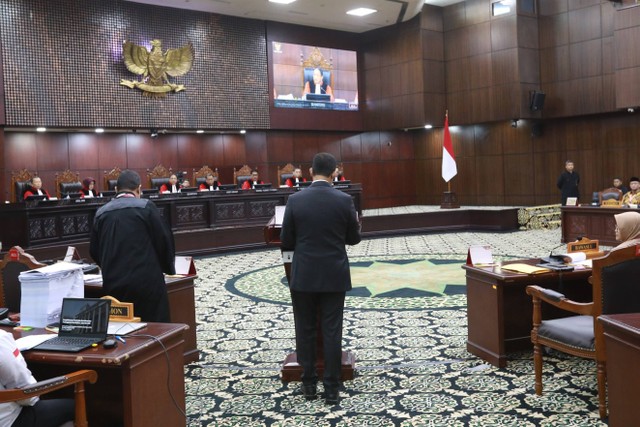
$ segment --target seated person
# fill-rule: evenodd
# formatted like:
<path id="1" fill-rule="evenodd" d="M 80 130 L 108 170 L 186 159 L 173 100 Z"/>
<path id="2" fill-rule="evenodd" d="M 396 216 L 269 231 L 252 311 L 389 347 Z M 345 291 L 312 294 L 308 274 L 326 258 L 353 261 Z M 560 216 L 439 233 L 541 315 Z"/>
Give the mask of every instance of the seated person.
<path id="1" fill-rule="evenodd" d="M 261 180 L 259 180 L 258 170 L 253 170 L 251 173 L 251 179 L 250 179 L 246 181 L 242 184 L 242 189 L 244 190 L 255 189 L 255 185 L 257 184 L 261 184 L 265 183 Z"/>
<path id="2" fill-rule="evenodd" d="M 73 421 L 75 417 L 75 402 L 71 399 L 54 399 L 40 400 L 37 396 L 17 402 L 0 403 L 0 425 L 10 427 L 73 427 Z M 0 389 L 6 389 L 21 388 L 37 382 L 28 368 L 23 356 L 18 349 L 15 341 L 11 333 L 0 329 Z"/>
<path id="3" fill-rule="evenodd" d="M 169 176 L 169 183 L 165 184 L 163 184 L 160 188 L 159 192 L 162 194 L 167 194 L 176 193 L 180 192 L 180 188 L 178 185 L 178 180 L 177 175 L 173 174 Z"/>
<path id="4" fill-rule="evenodd" d="M 622 242 L 611 250 L 613 251 L 633 246 L 640 244 L 640 213 L 632 211 L 614 215 L 615 221 L 616 221 L 615 236 L 617 241 Z"/>
<path id="5" fill-rule="evenodd" d="M 343 170 L 342 167 L 336 167 L 336 168 L 333 174 L 333 180 L 334 182 L 341 181 L 346 181 L 346 179 L 343 174 Z"/>
<path id="6" fill-rule="evenodd" d="M 86 177 L 83 181 L 83 187 L 80 191 L 82 199 L 83 198 L 88 198 L 97 197 L 99 193 L 95 187 L 96 180 L 91 177 Z"/>
<path id="7" fill-rule="evenodd" d="M 624 186 L 622 181 L 621 179 L 616 177 L 616 178 L 613 179 L 613 188 L 619 189 L 620 190 L 622 195 L 626 194 L 629 190 L 626 186 Z"/>
<path id="8" fill-rule="evenodd" d="M 190 186 L 190 182 L 186 179 L 184 179 L 180 185 L 181 190 L 183 188 L 189 188 Z"/>
<path id="9" fill-rule="evenodd" d="M 302 172 L 300 168 L 295 168 L 293 172 L 293 176 L 285 181 L 285 184 L 290 187 L 298 187 L 300 182 L 307 182 L 306 178 L 302 178 Z"/>
<path id="10" fill-rule="evenodd" d="M 303 96 L 309 93 L 316 94 L 325 94 L 330 95 L 330 101 L 334 101 L 334 96 L 331 88 L 328 84 L 324 82 L 323 73 L 321 69 L 315 68 L 313 71 L 313 81 L 306 81 L 303 91 Z"/>
<path id="11" fill-rule="evenodd" d="M 640 204 L 640 178 L 632 177 L 629 181 L 630 192 L 625 193 L 622 199 L 622 205 L 632 205 L 630 204 L 636 205 Z"/>
<path id="12" fill-rule="evenodd" d="M 23 197 L 26 199 L 30 196 L 39 195 L 45 195 L 48 200 L 50 197 L 49 193 L 44 189 L 42 187 L 42 181 L 39 176 L 33 176 L 30 182 L 30 186 L 25 192 Z"/>
<path id="13" fill-rule="evenodd" d="M 220 182 L 219 182 L 213 174 L 209 173 L 208 173 L 205 178 L 205 183 L 200 184 L 199 189 L 199 191 L 214 191 L 219 189 Z"/>

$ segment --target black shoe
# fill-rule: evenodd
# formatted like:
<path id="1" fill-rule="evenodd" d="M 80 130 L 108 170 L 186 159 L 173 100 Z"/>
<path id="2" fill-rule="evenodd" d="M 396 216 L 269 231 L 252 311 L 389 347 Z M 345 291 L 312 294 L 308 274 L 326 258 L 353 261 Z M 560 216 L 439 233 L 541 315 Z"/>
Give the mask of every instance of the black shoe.
<path id="1" fill-rule="evenodd" d="M 339 401 L 339 394 L 338 390 L 326 390 L 325 393 L 325 403 L 328 405 L 338 405 Z"/>
<path id="2" fill-rule="evenodd" d="M 317 386 L 313 384 L 309 385 L 302 385 L 302 392 L 305 399 L 309 401 L 318 399 L 317 392 Z"/>

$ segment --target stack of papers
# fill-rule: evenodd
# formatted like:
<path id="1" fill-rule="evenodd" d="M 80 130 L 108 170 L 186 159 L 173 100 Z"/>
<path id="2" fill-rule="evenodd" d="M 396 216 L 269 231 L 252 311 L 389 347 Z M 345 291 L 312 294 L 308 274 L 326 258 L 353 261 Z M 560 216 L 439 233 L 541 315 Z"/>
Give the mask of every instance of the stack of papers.
<path id="1" fill-rule="evenodd" d="M 17 346 L 20 351 L 28 350 L 40 344 L 45 341 L 53 338 L 57 336 L 57 334 L 38 334 L 34 335 L 30 335 L 17 339 L 16 342 Z"/>
<path id="2" fill-rule="evenodd" d="M 143 328 L 147 326 L 147 323 L 141 322 L 119 322 L 109 321 L 108 329 L 107 334 L 110 335 L 125 335 L 132 332 Z"/>
<path id="3" fill-rule="evenodd" d="M 514 272 L 528 274 L 537 274 L 550 272 L 551 270 L 541 267 L 531 265 L 522 263 L 513 263 L 515 264 L 502 265 L 502 270 L 512 271 Z"/>
<path id="4" fill-rule="evenodd" d="M 21 286 L 21 324 L 27 326 L 42 327 L 59 321 L 63 297 L 84 297 L 84 284 L 82 272 L 82 265 L 68 262 L 60 262 L 55 264 L 36 269 L 20 272 L 19 279 Z"/>

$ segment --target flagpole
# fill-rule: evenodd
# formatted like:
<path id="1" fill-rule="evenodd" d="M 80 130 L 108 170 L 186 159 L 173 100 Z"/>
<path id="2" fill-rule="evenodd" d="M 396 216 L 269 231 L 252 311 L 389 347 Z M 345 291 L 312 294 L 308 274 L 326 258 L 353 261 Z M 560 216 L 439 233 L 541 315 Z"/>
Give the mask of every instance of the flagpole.
<path id="1" fill-rule="evenodd" d="M 457 174 L 457 170 L 454 156 L 452 143 L 449 131 L 448 118 L 448 108 L 445 112 L 445 119 L 443 137 L 443 157 L 442 174 L 447 183 L 447 191 L 444 192 L 442 202 L 440 208 L 445 209 L 459 208 L 460 206 L 457 200 L 456 193 L 451 191 L 451 179 Z"/>

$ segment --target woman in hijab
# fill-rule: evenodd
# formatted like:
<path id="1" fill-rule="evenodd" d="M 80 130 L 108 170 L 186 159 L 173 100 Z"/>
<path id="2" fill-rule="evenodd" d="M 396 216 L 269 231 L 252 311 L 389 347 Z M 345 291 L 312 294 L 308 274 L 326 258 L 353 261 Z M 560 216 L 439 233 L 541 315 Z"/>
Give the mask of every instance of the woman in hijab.
<path id="1" fill-rule="evenodd" d="M 625 212 L 623 213 L 614 215 L 616 223 L 615 235 L 616 239 L 622 243 L 611 250 L 613 251 L 633 246 L 640 244 L 640 213 L 636 212 Z"/>
<path id="2" fill-rule="evenodd" d="M 82 197 L 85 198 L 97 197 L 98 195 L 97 190 L 95 187 L 95 181 L 92 177 L 88 177 L 83 180 L 83 188 L 79 191 L 82 193 Z"/>

